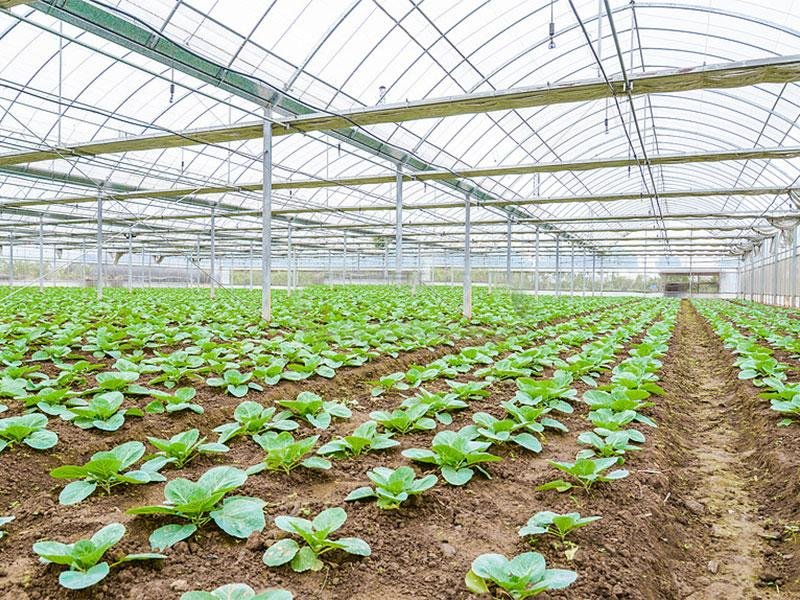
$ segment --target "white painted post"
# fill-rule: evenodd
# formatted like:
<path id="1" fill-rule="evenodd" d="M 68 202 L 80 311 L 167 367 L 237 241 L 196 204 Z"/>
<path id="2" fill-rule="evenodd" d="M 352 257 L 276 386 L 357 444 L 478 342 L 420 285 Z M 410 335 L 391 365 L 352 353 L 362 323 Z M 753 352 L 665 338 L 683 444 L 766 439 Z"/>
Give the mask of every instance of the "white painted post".
<path id="1" fill-rule="evenodd" d="M 511 290 L 512 284 L 511 257 L 512 229 L 512 224 L 511 215 L 509 214 L 507 218 L 507 234 L 506 263 L 506 287 Z"/>
<path id="2" fill-rule="evenodd" d="M 558 235 L 556 236 L 555 257 L 555 295 L 558 296 L 560 295 L 560 285 L 561 281 L 560 264 L 560 236 Z"/>
<path id="3" fill-rule="evenodd" d="M 600 295 L 603 295 L 604 291 L 604 257 L 602 254 L 600 257 L 600 267 L 599 271 L 600 283 Z"/>
<path id="4" fill-rule="evenodd" d="M 570 243 L 570 295 L 574 295 L 575 263 L 575 248 L 574 243 Z"/>
<path id="5" fill-rule="evenodd" d="M 14 286 L 14 236 L 13 231 L 10 236 L 9 255 L 9 286 L 12 287 Z"/>
<path id="6" fill-rule="evenodd" d="M 127 235 L 128 239 L 128 280 L 128 291 L 132 293 L 133 281 L 133 276 L 132 271 L 133 261 L 132 238 L 133 234 L 130 231 Z M 188 281 L 188 265 L 187 267 L 187 283 Z"/>
<path id="7" fill-rule="evenodd" d="M 286 270 L 286 283 L 287 297 L 291 297 L 293 280 L 292 277 L 292 221 L 290 218 L 287 224 L 287 247 Z"/>
<path id="8" fill-rule="evenodd" d="M 39 226 L 38 244 L 39 248 L 39 290 L 43 292 L 44 276 L 44 265 L 43 242 L 43 215 L 40 215 Z"/>
<path id="9" fill-rule="evenodd" d="M 463 288 L 463 315 L 467 320 L 471 320 L 473 315 L 472 302 L 471 260 L 471 243 L 470 196 L 468 192 L 465 196 L 465 228 L 464 251 L 464 265 Z"/>
<path id="10" fill-rule="evenodd" d="M 402 227 L 403 178 L 402 169 L 402 165 L 399 165 L 397 170 L 396 179 L 396 188 L 395 227 L 395 271 L 396 281 L 398 285 L 402 284 L 402 260 L 403 250 Z"/>
<path id="11" fill-rule="evenodd" d="M 97 256 L 96 282 L 97 296 L 98 300 L 103 298 L 103 205 L 102 188 L 99 188 L 97 198 L 97 250 L 96 248 Z"/>
<path id="12" fill-rule="evenodd" d="M 535 295 L 538 296 L 540 292 L 540 231 L 537 226 L 535 233 L 535 262 L 534 283 L 534 287 Z"/>
<path id="13" fill-rule="evenodd" d="M 250 244 L 249 261 L 248 265 L 249 279 L 249 289 L 252 290 L 253 288 L 253 283 L 254 279 L 253 274 L 254 252 L 254 244 L 251 240 Z"/>
<path id="14" fill-rule="evenodd" d="M 790 307 L 798 307 L 798 274 L 797 270 L 798 266 L 798 253 L 800 250 L 800 245 L 798 242 L 798 238 L 800 235 L 800 226 L 796 225 L 792 230 L 791 257 L 791 272 L 790 276 L 791 294 Z M 12 240 L 12 251 L 13 249 L 13 238 Z"/>
<path id="15" fill-rule="evenodd" d="M 347 277 L 347 271 L 348 249 L 348 238 L 345 233 L 343 241 L 343 251 L 342 274 L 342 279 L 344 284 L 348 284 Z"/>
<path id="16" fill-rule="evenodd" d="M 210 275 L 210 296 L 213 300 L 215 298 L 216 286 L 216 233 L 215 227 L 216 223 L 216 203 L 211 206 L 210 238 L 210 263 L 209 267 Z"/>
<path id="17" fill-rule="evenodd" d="M 265 111 L 265 117 L 263 125 L 262 188 L 262 254 L 261 261 L 262 283 L 262 304 L 261 315 L 262 319 L 268 322 L 272 320 L 271 289 L 271 230 L 272 208 L 272 128 L 270 120 L 271 108 L 267 107 Z"/>

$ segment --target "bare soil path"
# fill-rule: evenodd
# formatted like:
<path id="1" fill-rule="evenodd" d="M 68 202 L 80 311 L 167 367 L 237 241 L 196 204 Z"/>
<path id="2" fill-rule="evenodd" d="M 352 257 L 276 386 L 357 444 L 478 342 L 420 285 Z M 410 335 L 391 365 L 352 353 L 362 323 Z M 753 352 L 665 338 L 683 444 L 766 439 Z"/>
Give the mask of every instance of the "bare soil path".
<path id="1" fill-rule="evenodd" d="M 730 357 L 721 351 L 721 343 L 706 327 L 703 319 L 689 302 L 684 302 L 678 321 L 676 337 L 683 344 L 672 376 L 683 379 L 683 389 L 695 423 L 694 434 L 686 440 L 695 483 L 684 502 L 706 526 L 710 534 L 709 543 L 701 552 L 706 564 L 706 575 L 695 582 L 694 591 L 686 597 L 692 600 L 719 600 L 787 597 L 766 586 L 763 580 L 765 545 L 765 529 L 758 511 L 758 502 L 753 489 L 752 472 L 746 464 L 742 428 L 747 426 L 734 409 L 739 400 L 739 383 L 731 376 Z"/>

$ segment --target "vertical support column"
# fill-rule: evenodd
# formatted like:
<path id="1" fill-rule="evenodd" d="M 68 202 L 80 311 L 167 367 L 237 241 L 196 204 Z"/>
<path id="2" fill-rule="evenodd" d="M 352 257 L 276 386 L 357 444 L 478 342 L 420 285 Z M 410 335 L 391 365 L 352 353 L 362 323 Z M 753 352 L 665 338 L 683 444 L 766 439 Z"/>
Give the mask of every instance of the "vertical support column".
<path id="1" fill-rule="evenodd" d="M 511 216 L 508 214 L 507 223 L 507 236 L 506 259 L 506 287 L 511 290 L 512 284 L 511 255 L 512 233 L 512 223 Z"/>
<path id="2" fill-rule="evenodd" d="M 344 284 L 347 284 L 347 271 L 348 249 L 348 238 L 345 233 L 343 241 L 343 251 L 342 274 L 342 279 Z"/>
<path id="3" fill-rule="evenodd" d="M 141 261 L 141 278 L 142 288 L 146 287 L 147 283 L 146 275 L 147 271 L 146 255 L 144 248 L 142 248 Z"/>
<path id="4" fill-rule="evenodd" d="M 791 259 L 790 266 L 791 270 L 790 277 L 790 286 L 791 291 L 790 304 L 791 307 L 798 307 L 798 251 L 800 251 L 800 245 L 798 242 L 798 237 L 800 234 L 800 226 L 796 225 L 792 230 L 791 241 Z M 13 257 L 13 237 L 12 239 L 12 259 Z"/>
<path id="5" fill-rule="evenodd" d="M 535 234 L 535 252 L 534 291 L 536 296 L 538 296 L 540 292 L 540 231 L 537 226 Z"/>
<path id="6" fill-rule="evenodd" d="M 86 275 L 86 245 L 85 240 L 81 240 L 81 287 L 85 287 Z"/>
<path id="7" fill-rule="evenodd" d="M 418 281 L 418 285 L 422 285 L 422 277 L 423 273 L 422 262 L 422 243 L 420 242 L 417 246 L 417 266 L 418 276 L 417 274 Z"/>
<path id="8" fill-rule="evenodd" d="M 600 255 L 600 267 L 599 271 L 600 283 L 600 288 L 599 291 L 602 296 L 604 292 L 604 256 Z"/>
<path id="9" fill-rule="evenodd" d="M 14 236 L 12 232 L 10 236 L 9 255 L 9 277 L 8 279 L 10 288 L 14 286 Z"/>
<path id="10" fill-rule="evenodd" d="M 471 207 L 470 196 L 467 192 L 465 195 L 465 211 L 464 215 L 465 223 L 464 256 L 463 295 L 463 315 L 467 320 L 471 320 L 473 315 L 472 302 L 471 258 L 471 224 L 470 211 Z"/>
<path id="11" fill-rule="evenodd" d="M 754 301 L 755 281 L 755 247 L 750 252 L 750 302 Z"/>
<path id="12" fill-rule="evenodd" d="M 254 244 L 251 240 L 250 244 L 249 259 L 248 267 L 249 277 L 249 289 L 252 290 L 253 288 L 253 283 L 254 279 L 253 274 L 254 252 Z"/>
<path id="13" fill-rule="evenodd" d="M 778 304 L 779 288 L 779 275 L 778 268 L 780 245 L 780 238 L 781 234 L 779 230 L 774 236 L 772 243 L 773 265 L 772 299 L 772 304 L 776 305 Z"/>
<path id="14" fill-rule="evenodd" d="M 195 280 L 197 287 L 200 287 L 201 285 L 202 272 L 200 268 L 200 241 L 198 236 L 196 241 L 195 258 L 194 263 L 195 267 L 194 271 L 195 275 Z"/>
<path id="15" fill-rule="evenodd" d="M 38 236 L 39 258 L 39 290 L 43 292 L 44 274 L 44 264 L 43 241 L 43 215 L 40 215 Z"/>
<path id="16" fill-rule="evenodd" d="M 132 232 L 128 232 L 128 291 L 132 293 L 133 281 L 133 276 L 132 271 L 133 261 L 132 238 Z M 187 260 L 187 286 L 188 284 L 189 269 L 188 266 L 188 258 Z"/>
<path id="17" fill-rule="evenodd" d="M 188 288 L 190 287 L 191 275 L 191 263 L 190 250 L 185 256 L 185 287 Z"/>
<path id="18" fill-rule="evenodd" d="M 331 251 L 329 248 L 327 251 L 327 277 L 329 285 L 331 286 L 333 285 L 332 266 L 332 260 Z"/>
<path id="19" fill-rule="evenodd" d="M 97 198 L 97 227 L 96 250 L 97 256 L 96 279 L 96 291 L 97 299 L 103 299 L 103 203 L 102 188 L 99 188 Z"/>
<path id="20" fill-rule="evenodd" d="M 388 252 L 389 244 L 388 239 L 385 239 L 384 242 L 383 267 L 383 275 L 382 279 L 384 284 L 388 284 Z"/>
<path id="21" fill-rule="evenodd" d="M 403 180 L 402 165 L 398 165 L 396 180 L 396 197 L 395 220 L 395 276 L 397 284 L 402 284 L 402 261 L 403 251 L 402 228 L 402 213 L 403 191 Z"/>
<path id="22" fill-rule="evenodd" d="M 596 295 L 596 255 L 593 251 L 592 256 L 592 271 L 591 282 L 592 280 L 591 287 L 591 295 L 594 296 Z"/>
<path id="23" fill-rule="evenodd" d="M 289 219 L 287 226 L 287 247 L 286 270 L 286 283 L 287 297 L 291 296 L 293 279 L 292 273 L 293 259 L 292 236 L 292 230 L 293 228 L 292 219 Z"/>
<path id="24" fill-rule="evenodd" d="M 693 268 L 693 253 L 690 253 L 689 256 L 689 297 L 691 298 L 693 295 L 693 281 L 694 277 Z"/>
<path id="25" fill-rule="evenodd" d="M 575 271 L 575 248 L 574 243 L 570 243 L 570 295 L 574 295 Z"/>
<path id="26" fill-rule="evenodd" d="M 261 258 L 262 288 L 262 299 L 261 318 L 268 322 L 272 320 L 271 292 L 271 230 L 272 208 L 272 129 L 270 120 L 271 108 L 267 107 L 265 111 L 265 117 L 263 125 L 262 184 L 262 254 Z"/>
<path id="27" fill-rule="evenodd" d="M 210 275 L 210 297 L 215 299 L 216 291 L 216 228 L 216 203 L 211 206 L 210 240 L 210 263 L 209 267 Z"/>
<path id="28" fill-rule="evenodd" d="M 586 258 L 585 248 L 582 248 L 581 257 L 581 277 L 582 275 L 581 288 L 582 286 L 581 293 L 582 297 L 586 296 L 587 283 L 587 279 Z"/>
<path id="29" fill-rule="evenodd" d="M 644 255 L 644 262 L 643 285 L 643 294 L 646 295 L 648 294 L 648 280 L 647 282 L 648 273 L 647 269 L 648 265 L 648 257 L 646 253 Z"/>
<path id="30" fill-rule="evenodd" d="M 561 281 L 560 264 L 560 236 L 558 235 L 556 236 L 555 257 L 555 295 L 558 296 L 560 295 L 560 285 Z"/>

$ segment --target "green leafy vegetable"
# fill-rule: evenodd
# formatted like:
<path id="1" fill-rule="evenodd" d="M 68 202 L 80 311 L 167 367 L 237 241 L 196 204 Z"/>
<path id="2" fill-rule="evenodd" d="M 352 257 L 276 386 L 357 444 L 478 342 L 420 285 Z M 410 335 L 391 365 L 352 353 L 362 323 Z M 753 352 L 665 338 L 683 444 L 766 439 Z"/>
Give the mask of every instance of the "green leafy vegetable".
<path id="1" fill-rule="evenodd" d="M 302 418 L 314 427 L 321 429 L 327 429 L 329 426 L 333 417 L 346 419 L 352 416 L 351 411 L 343 404 L 330 401 L 323 401 L 321 397 L 314 393 L 309 391 L 304 391 L 299 393 L 295 400 L 282 400 L 277 403 L 286 408 L 294 414 Z"/>
<path id="2" fill-rule="evenodd" d="M 491 442 L 476 441 L 472 432 L 462 430 L 457 432 L 453 431 L 442 431 L 436 434 L 433 439 L 431 449 L 419 449 L 415 448 L 404 450 L 401 455 L 418 462 L 434 464 L 440 468 L 442 475 L 447 482 L 456 486 L 464 485 L 470 481 L 474 474 L 473 467 L 489 478 L 488 473 L 479 466 L 483 463 L 500 461 L 501 458 L 485 451 L 491 446 Z"/>
<path id="3" fill-rule="evenodd" d="M 150 444 L 158 450 L 153 456 L 169 459 L 179 469 L 199 454 L 216 454 L 229 452 L 229 448 L 222 443 L 205 443 L 206 437 L 200 438 L 199 430 L 191 429 L 172 436 L 169 440 L 152 437 L 147 438 Z"/>
<path id="4" fill-rule="evenodd" d="M 341 550 L 347 553 L 360 556 L 370 556 L 372 550 L 365 541 L 357 537 L 329 538 L 332 533 L 342 527 L 348 517 L 343 508 L 335 507 L 324 510 L 312 520 L 284 515 L 275 518 L 276 526 L 286 532 L 300 537 L 305 544 L 302 546 L 292 538 L 284 538 L 270 546 L 264 554 L 263 561 L 267 566 L 274 567 L 289 563 L 292 569 L 298 573 L 310 570 L 317 571 L 324 566 L 319 557 L 332 550 Z"/>
<path id="5" fill-rule="evenodd" d="M 157 457 L 143 463 L 136 469 L 126 471 L 141 459 L 145 452 L 144 443 L 132 441 L 117 446 L 108 451 L 96 452 L 83 466 L 67 465 L 58 467 L 50 471 L 51 476 L 58 479 L 76 479 L 64 488 L 59 496 L 59 501 L 63 506 L 79 503 L 100 488 L 108 494 L 115 485 L 126 484 L 143 484 L 155 482 L 162 482 L 166 480 L 158 471 L 173 459 Z"/>
<path id="6" fill-rule="evenodd" d="M 540 553 L 526 552 L 509 559 L 499 554 L 482 554 L 475 559 L 465 579 L 465 584 L 470 591 L 476 594 L 490 594 L 489 584 L 493 584 L 514 600 L 522 600 L 536 596 L 546 591 L 564 589 L 573 583 L 578 578 L 574 571 L 559 569 L 547 569 L 545 559 Z"/>
<path id="7" fill-rule="evenodd" d="M 366 451 L 386 449 L 400 445 L 398 441 L 392 439 L 393 433 L 378 433 L 376 421 L 366 421 L 357 427 L 352 434 L 334 439 L 325 444 L 316 451 L 322 456 L 329 455 L 339 458 L 345 458 L 357 456 Z"/>
<path id="8" fill-rule="evenodd" d="M 0 419 L 0 452 L 7 448 L 11 448 L 16 444 L 23 443 L 34 449 L 41 450 L 51 448 L 57 444 L 58 440 L 57 434 L 46 429 L 49 420 L 45 415 L 38 413 L 30 413 L 25 415 Z"/>
<path id="9" fill-rule="evenodd" d="M 579 513 L 571 513 L 561 514 L 549 511 L 543 511 L 535 514 L 528 520 L 526 525 L 519 530 L 519 536 L 551 535 L 557 537 L 563 542 L 568 534 L 577 529 L 601 519 L 601 516 L 581 517 Z"/>
<path id="10" fill-rule="evenodd" d="M 151 546 L 157 550 L 163 550 L 189 537 L 205 524 L 212 520 L 226 533 L 236 538 L 246 538 L 255 531 L 261 531 L 265 526 L 263 508 L 266 503 L 261 499 L 242 496 L 234 496 L 226 497 L 230 492 L 242 486 L 247 478 L 247 474 L 242 470 L 232 467 L 221 466 L 209 469 L 195 482 L 182 478 L 173 479 L 166 484 L 164 492 L 165 496 L 165 503 L 161 505 L 139 507 L 128 510 L 129 514 L 140 515 L 160 514 L 175 517 L 189 522 L 185 524 L 169 524 L 156 529 L 149 538 Z"/>
<path id="11" fill-rule="evenodd" d="M 411 467 L 402 466 L 394 470 L 386 467 L 377 467 L 367 473 L 368 478 L 374 483 L 374 488 L 367 486 L 358 488 L 350 493 L 344 501 L 352 501 L 376 497 L 378 507 L 385 510 L 398 509 L 400 505 L 411 497 L 421 494 L 435 485 L 438 479 L 435 475 L 429 475 L 416 479 L 416 474 Z"/>
<path id="12" fill-rule="evenodd" d="M 280 433 L 270 432 L 252 438 L 267 452 L 262 462 L 247 469 L 249 475 L 255 474 L 265 470 L 275 471 L 281 470 L 287 473 L 299 466 L 317 470 L 326 470 L 331 468 L 331 463 L 322 457 L 314 456 L 309 456 L 320 436 L 310 436 L 296 441 L 291 433 L 285 431 Z"/>
<path id="13" fill-rule="evenodd" d="M 217 427 L 213 431 L 219 434 L 219 443 L 224 443 L 238 436 L 255 436 L 270 430 L 289 431 L 297 429 L 300 425 L 291 419 L 291 413 L 287 411 L 279 411 L 274 407 L 264 407 L 255 401 L 242 401 L 234 411 L 234 422 L 226 423 Z"/>
<path id="14" fill-rule="evenodd" d="M 163 555 L 152 553 L 128 554 L 110 564 L 106 561 L 100 562 L 107 551 L 121 540 L 125 533 L 125 527 L 119 523 L 112 523 L 102 528 L 89 538 L 68 544 L 54 541 L 43 541 L 33 544 L 33 550 L 40 558 L 42 562 L 69 566 L 69 569 L 61 572 L 59 582 L 62 587 L 73 590 L 83 589 L 94 585 L 105 578 L 113 567 L 122 563 L 132 561 L 167 558 Z"/>
<path id="15" fill-rule="evenodd" d="M 210 592 L 200 591 L 191 591 L 183 593 L 180 600 L 293 600 L 293 593 L 282 589 L 271 589 L 257 594 L 249 585 L 238 583 L 233 583 L 221 586 Z"/>

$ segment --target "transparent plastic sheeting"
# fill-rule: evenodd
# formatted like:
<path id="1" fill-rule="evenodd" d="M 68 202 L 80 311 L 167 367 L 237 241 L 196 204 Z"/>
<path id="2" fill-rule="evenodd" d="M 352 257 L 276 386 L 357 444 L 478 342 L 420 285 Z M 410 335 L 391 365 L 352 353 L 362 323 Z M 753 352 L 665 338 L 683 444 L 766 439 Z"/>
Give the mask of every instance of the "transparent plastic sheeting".
<path id="1" fill-rule="evenodd" d="M 404 184 L 404 203 L 446 205 L 406 216 L 405 232 L 433 243 L 442 236 L 458 241 L 458 228 L 414 227 L 414 221 L 463 223 L 463 189 L 475 189 L 475 198 L 525 199 L 633 194 L 629 200 L 519 205 L 513 212 L 515 218 L 545 221 L 548 240 L 555 232 L 590 249 L 595 239 L 617 240 L 615 217 L 649 215 L 641 231 L 668 254 L 673 228 L 699 222 L 679 215 L 709 213 L 692 235 L 699 241 L 721 236 L 721 227 L 736 230 L 730 248 L 776 231 L 757 215 L 797 212 L 789 193 L 653 198 L 653 191 L 753 188 L 787 189 L 798 185 L 800 159 L 790 153 L 763 158 L 746 151 L 800 147 L 800 99 L 796 82 L 641 94 L 636 81 L 651 73 L 731 63 L 768 60 L 800 54 L 800 1 L 786 0 L 765 3 L 731 0 L 653 2 L 610 0 L 611 15 L 595 0 L 376 2 L 287 1 L 243 4 L 234 0 L 69 1 L 57 11 L 49 0 L 38 0 L 0 13 L 0 156 L 49 150 L 48 161 L 0 166 L 0 225 L 14 224 L 15 235 L 34 237 L 43 214 L 46 236 L 71 235 L 92 240 L 93 202 L 56 205 L 49 200 L 92 197 L 99 181 L 107 192 L 134 193 L 138 190 L 181 190 L 170 196 L 105 203 L 109 241 L 120 240 L 130 231 L 154 234 L 152 245 L 170 246 L 171 235 L 208 230 L 211 205 L 228 216 L 224 225 L 247 232 L 259 225 L 260 191 L 246 187 L 261 182 L 261 139 L 219 140 L 211 144 L 122 152 L 137 139 L 203 129 L 224 129 L 259 122 L 265 115 L 256 94 L 282 93 L 273 118 L 282 122 L 320 112 L 330 118 L 447 97 L 480 96 L 487 112 L 351 127 L 358 134 L 318 131 L 275 137 L 273 178 L 276 182 L 352 180 L 345 185 L 274 190 L 274 210 L 300 210 L 294 226 L 332 227 L 330 235 L 372 239 L 368 226 L 390 235 L 394 212 L 337 213 L 330 208 L 394 205 L 396 160 L 402 157 L 405 173 L 467 171 L 475 168 L 576 162 L 584 168 L 546 172 L 477 172 L 449 180 L 411 181 Z M 575 95 L 569 102 L 519 108 L 490 102 L 508 89 L 557 87 L 580 81 L 625 79 L 634 81 L 632 99 Z M 508 207 L 473 208 L 472 219 L 497 223 L 474 226 L 475 234 L 504 230 Z M 92 157 L 71 155 L 62 148 L 104 140 L 123 140 L 116 153 Z M 179 64 L 166 42 L 152 46 L 164 56 L 146 55 L 131 42 L 139 34 L 173 42 L 185 64 Z M 694 153 L 727 158 L 637 166 L 645 158 Z M 201 64 L 215 64 L 229 76 L 215 83 L 195 70 Z M 532 235 L 535 224 L 520 222 L 514 230 Z M 188 192 L 211 185 L 220 191 L 202 195 Z M 608 160 L 622 161 L 619 166 L 596 169 Z M 278 237 L 285 231 L 285 219 L 276 220 Z M 365 186 L 359 178 L 384 178 Z M 557 221 L 584 218 L 581 224 Z M 551 18 L 556 36 L 548 36 Z M 754 218 L 726 217 L 746 213 Z"/>

